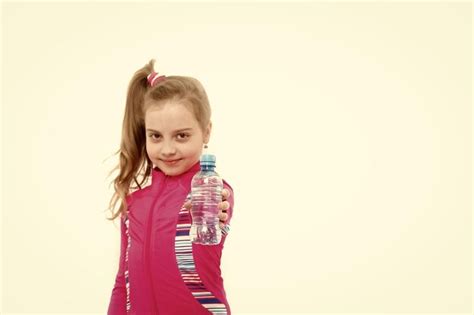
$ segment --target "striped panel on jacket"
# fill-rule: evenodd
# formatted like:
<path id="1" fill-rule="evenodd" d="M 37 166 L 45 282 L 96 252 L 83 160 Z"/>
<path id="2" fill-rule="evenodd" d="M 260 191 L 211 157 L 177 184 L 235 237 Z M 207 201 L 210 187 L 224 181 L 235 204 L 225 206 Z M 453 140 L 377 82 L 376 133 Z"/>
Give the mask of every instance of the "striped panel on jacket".
<path id="1" fill-rule="evenodd" d="M 192 252 L 192 243 L 190 239 L 189 232 L 191 225 L 189 211 L 185 208 L 183 203 L 179 213 L 178 221 L 176 230 L 175 245 L 175 251 L 179 269 L 182 278 L 186 285 L 191 291 L 193 295 L 199 303 L 213 314 L 220 315 L 227 315 L 227 311 L 225 305 L 210 292 L 205 287 L 196 271 L 195 264 Z M 131 240 L 129 232 L 129 220 L 127 214 L 124 219 L 124 223 L 126 228 L 127 246 L 125 260 L 125 273 L 124 271 L 126 286 L 126 309 L 128 315 L 131 309 L 128 259 L 128 255 L 131 244 Z M 220 231 L 224 234 L 228 234 L 229 229 L 229 225 L 225 225 Z M 191 194 L 189 193 L 186 198 L 185 202 L 191 199 Z"/>
<path id="2" fill-rule="evenodd" d="M 183 206 L 179 213 L 176 231 L 175 244 L 175 252 L 179 270 L 182 278 L 188 288 L 199 303 L 213 314 L 227 315 L 226 306 L 207 289 L 197 273 L 193 256 L 191 239 L 189 234 L 191 226 L 191 217 L 188 210 Z M 187 195 L 186 201 L 190 199 L 190 194 Z"/>

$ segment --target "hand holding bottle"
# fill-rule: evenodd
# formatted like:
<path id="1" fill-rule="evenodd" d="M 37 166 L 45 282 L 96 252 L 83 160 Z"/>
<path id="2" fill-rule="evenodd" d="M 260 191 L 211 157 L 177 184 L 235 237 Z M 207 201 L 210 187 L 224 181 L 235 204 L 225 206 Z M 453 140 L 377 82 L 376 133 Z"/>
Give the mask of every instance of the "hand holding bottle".
<path id="1" fill-rule="evenodd" d="M 224 228 L 225 222 L 228 218 L 227 209 L 229 209 L 230 205 L 228 201 L 226 200 L 228 199 L 230 195 L 230 191 L 223 187 L 222 192 L 222 201 L 218 203 L 219 211 L 218 216 L 220 220 L 219 224 L 221 228 Z M 189 199 L 184 205 L 187 210 L 191 210 L 192 204 L 190 200 Z"/>

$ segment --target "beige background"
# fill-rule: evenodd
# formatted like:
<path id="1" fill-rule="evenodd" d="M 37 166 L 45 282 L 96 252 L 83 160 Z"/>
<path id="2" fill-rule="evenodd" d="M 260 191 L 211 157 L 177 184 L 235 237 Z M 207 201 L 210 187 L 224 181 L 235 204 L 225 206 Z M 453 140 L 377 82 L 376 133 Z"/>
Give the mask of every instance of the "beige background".
<path id="1" fill-rule="evenodd" d="M 2 7 L 2 140 L 2 313 L 106 313 L 118 265 L 120 228 L 104 219 L 112 188 L 106 175 L 119 159 L 110 156 L 118 149 L 127 84 L 135 71 L 154 57 L 158 72 L 198 77 L 207 90 L 213 110 L 214 128 L 209 148 L 217 154 L 217 171 L 235 188 L 234 216 L 222 259 L 224 283 L 233 313 L 436 313 L 471 313 L 472 286 L 471 145 L 471 34 L 472 12 L 470 3 L 401 3 L 138 3 L 4 3 Z"/>

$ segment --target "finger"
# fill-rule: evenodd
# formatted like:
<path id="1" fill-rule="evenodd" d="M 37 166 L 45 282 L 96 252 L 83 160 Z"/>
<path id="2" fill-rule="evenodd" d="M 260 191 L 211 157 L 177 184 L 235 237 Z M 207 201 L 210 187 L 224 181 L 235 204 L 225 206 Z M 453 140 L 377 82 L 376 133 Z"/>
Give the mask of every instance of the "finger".
<path id="1" fill-rule="evenodd" d="M 220 212 L 219 212 L 218 216 L 221 221 L 222 223 L 222 221 L 226 221 L 228 217 L 228 214 Z"/>
<path id="2" fill-rule="evenodd" d="M 230 195 L 230 191 L 228 189 L 224 188 L 222 190 L 222 200 L 226 200 L 228 199 Z"/>
<path id="3" fill-rule="evenodd" d="M 224 212 L 227 212 L 227 209 L 229 209 L 230 205 L 228 201 L 223 201 L 219 203 L 219 209 Z"/>
<path id="4" fill-rule="evenodd" d="M 191 201 L 187 201 L 184 203 L 184 207 L 188 209 L 190 209 L 192 204 Z"/>

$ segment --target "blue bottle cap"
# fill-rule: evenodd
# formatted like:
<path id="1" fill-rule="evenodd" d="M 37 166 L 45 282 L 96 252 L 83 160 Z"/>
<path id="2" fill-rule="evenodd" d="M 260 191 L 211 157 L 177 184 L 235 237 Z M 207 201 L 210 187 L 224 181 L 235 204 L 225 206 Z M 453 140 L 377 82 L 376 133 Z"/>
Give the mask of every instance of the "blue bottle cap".
<path id="1" fill-rule="evenodd" d="M 203 166 L 215 166 L 216 159 L 215 155 L 211 154 L 202 154 L 200 160 L 200 165 Z"/>

